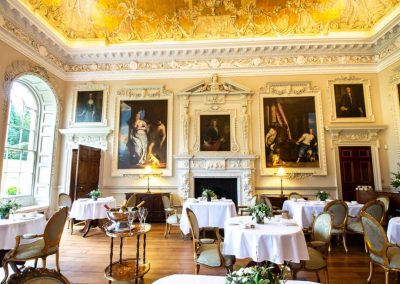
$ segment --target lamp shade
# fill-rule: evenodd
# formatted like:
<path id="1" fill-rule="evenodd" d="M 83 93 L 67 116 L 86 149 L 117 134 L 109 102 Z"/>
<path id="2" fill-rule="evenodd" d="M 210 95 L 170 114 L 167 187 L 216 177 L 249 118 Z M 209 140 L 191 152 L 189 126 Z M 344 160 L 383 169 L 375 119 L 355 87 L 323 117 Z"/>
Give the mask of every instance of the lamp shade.
<path id="1" fill-rule="evenodd" d="M 148 175 L 152 173 L 152 169 L 151 166 L 147 165 L 149 166 L 146 166 L 144 171 L 146 175 L 147 173 Z"/>
<path id="2" fill-rule="evenodd" d="M 278 168 L 278 170 L 276 174 L 276 176 L 280 176 L 281 177 L 286 175 L 285 169 L 283 167 L 279 167 L 281 168 Z"/>

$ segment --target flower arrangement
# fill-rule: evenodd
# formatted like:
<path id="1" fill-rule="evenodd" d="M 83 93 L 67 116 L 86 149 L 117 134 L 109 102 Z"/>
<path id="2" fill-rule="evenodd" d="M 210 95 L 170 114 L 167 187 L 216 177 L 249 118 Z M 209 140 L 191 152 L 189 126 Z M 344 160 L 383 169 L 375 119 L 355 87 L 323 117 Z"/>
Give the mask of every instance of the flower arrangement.
<path id="1" fill-rule="evenodd" d="M 319 191 L 316 195 L 316 198 L 320 200 L 320 201 L 324 201 L 328 199 L 329 198 L 329 194 L 327 192 L 323 191 Z"/>
<path id="2" fill-rule="evenodd" d="M 242 268 L 236 271 L 228 272 L 225 283 L 228 284 L 279 284 L 280 280 L 284 280 L 285 268 L 281 269 L 276 265 L 272 264 L 268 266 L 254 266 L 250 267 Z"/>
<path id="3" fill-rule="evenodd" d="M 95 202 L 101 195 L 101 190 L 100 192 L 97 188 L 96 190 L 92 190 L 89 194 L 89 195 Z"/>
<path id="4" fill-rule="evenodd" d="M 22 206 L 13 200 L 8 200 L 5 202 L 0 202 L 0 219 L 8 219 L 11 211 L 16 210 Z"/>
<path id="5" fill-rule="evenodd" d="M 390 184 L 395 188 L 396 188 L 400 187 L 400 171 L 396 172 L 398 173 L 392 173 L 394 172 L 390 173 L 394 176 L 393 177 Z M 400 163 L 398 163 L 398 167 L 400 167 Z"/>
<path id="6" fill-rule="evenodd" d="M 217 199 L 217 196 L 213 190 L 206 188 L 204 188 L 202 192 L 202 197 L 208 198 L 206 199 L 210 201 L 212 199 Z"/>
<path id="7" fill-rule="evenodd" d="M 267 217 L 271 217 L 271 210 L 265 203 L 261 203 L 249 208 L 252 214 L 252 219 L 256 219 L 256 223 L 260 224 L 264 223 L 264 218 Z"/>

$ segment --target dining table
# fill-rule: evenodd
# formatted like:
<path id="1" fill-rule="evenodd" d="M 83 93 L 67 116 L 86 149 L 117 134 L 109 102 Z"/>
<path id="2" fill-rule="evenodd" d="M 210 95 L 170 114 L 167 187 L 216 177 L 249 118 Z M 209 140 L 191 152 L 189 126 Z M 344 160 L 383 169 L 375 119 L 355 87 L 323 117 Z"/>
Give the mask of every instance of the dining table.
<path id="1" fill-rule="evenodd" d="M 265 219 L 264 224 L 258 224 L 253 221 L 251 216 L 239 216 L 228 219 L 225 224 L 224 237 L 223 254 L 230 255 L 234 255 L 239 259 L 249 258 L 258 263 L 265 261 L 269 261 L 278 264 L 282 264 L 286 261 L 298 263 L 302 260 L 309 260 L 309 256 L 305 237 L 302 228 L 292 220 L 277 218 Z"/>
<path id="2" fill-rule="evenodd" d="M 387 230 L 387 235 L 389 242 L 395 244 L 400 245 L 400 217 L 394 217 L 389 220 Z"/>
<path id="3" fill-rule="evenodd" d="M 180 274 L 174 274 L 161 278 L 152 283 L 155 284 L 188 284 L 186 283 L 195 284 L 205 284 L 203 283 L 212 284 L 225 284 L 226 278 L 225 276 L 218 276 L 202 275 Z M 286 281 L 281 281 L 282 284 L 315 284 L 316 282 L 303 281 L 293 280 L 288 280 Z"/>
<path id="4" fill-rule="evenodd" d="M 308 228 L 312 226 L 313 217 L 323 212 L 326 205 L 329 201 L 307 200 L 296 199 L 292 200 L 286 200 L 283 205 L 282 210 L 287 211 L 290 219 L 295 220 L 300 226 L 304 228 Z M 357 203 L 355 200 L 350 202 L 346 202 L 348 206 L 349 210 L 349 216 L 357 216 L 364 204 Z"/>
<path id="5" fill-rule="evenodd" d="M 11 249 L 15 247 L 15 240 L 16 236 L 26 234 L 43 234 L 46 224 L 46 220 L 44 214 L 40 214 L 33 212 L 29 213 L 20 214 L 22 213 L 14 214 L 10 215 L 9 219 L 0 219 L 0 267 L 3 258 L 6 253 Z M 29 240 L 25 239 L 21 240 L 21 244 L 29 243 L 37 239 Z"/>
<path id="6" fill-rule="evenodd" d="M 91 228 L 101 227 L 102 220 L 107 219 L 107 211 L 106 206 L 110 208 L 116 207 L 116 201 L 114 197 L 106 197 L 102 198 L 95 200 L 88 198 L 83 198 L 75 200 L 72 205 L 70 212 L 70 219 L 75 220 L 85 221 L 85 227 L 80 231 L 84 237 L 86 237 Z"/>
<path id="7" fill-rule="evenodd" d="M 211 201 L 201 200 L 192 198 L 185 201 L 183 205 L 182 216 L 180 222 L 180 228 L 183 234 L 187 235 L 190 231 L 190 225 L 189 220 L 186 213 L 186 208 L 190 208 L 194 213 L 196 215 L 199 227 L 211 227 L 224 228 L 225 221 L 230 218 L 237 216 L 236 207 L 233 201 L 229 199 L 215 199 Z"/>

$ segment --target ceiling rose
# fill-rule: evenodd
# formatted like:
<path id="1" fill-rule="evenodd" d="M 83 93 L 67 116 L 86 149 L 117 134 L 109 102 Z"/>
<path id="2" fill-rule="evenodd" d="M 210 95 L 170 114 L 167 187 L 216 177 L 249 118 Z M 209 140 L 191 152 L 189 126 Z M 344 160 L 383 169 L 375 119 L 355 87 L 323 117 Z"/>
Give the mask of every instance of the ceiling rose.
<path id="1" fill-rule="evenodd" d="M 213 39 L 261 38 L 270 37 L 288 37 L 300 35 L 326 35 L 330 32 L 369 31 L 383 18 L 400 5 L 398 0 L 362 0 L 356 1 L 346 0 L 205 0 L 51 0 L 19 0 L 22 4 L 65 39 L 69 41 L 96 40 L 111 44 L 112 43 L 165 41 L 179 41 Z"/>

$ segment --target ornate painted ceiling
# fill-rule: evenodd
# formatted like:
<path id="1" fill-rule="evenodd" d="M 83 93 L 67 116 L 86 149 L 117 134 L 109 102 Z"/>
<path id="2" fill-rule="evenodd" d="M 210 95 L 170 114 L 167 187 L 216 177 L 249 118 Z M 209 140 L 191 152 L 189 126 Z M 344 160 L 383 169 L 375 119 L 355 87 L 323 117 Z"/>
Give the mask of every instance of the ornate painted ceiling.
<path id="1" fill-rule="evenodd" d="M 400 0 L 155 0 L 151 1 L 147 0 L 18 0 L 24 5 L 37 17 L 64 39 L 71 41 L 90 41 L 99 40 L 109 43 L 166 41 L 181 41 L 207 39 L 259 38 L 304 35 L 312 35 L 319 36 L 337 32 L 371 31 L 376 24 L 400 5 Z"/>

